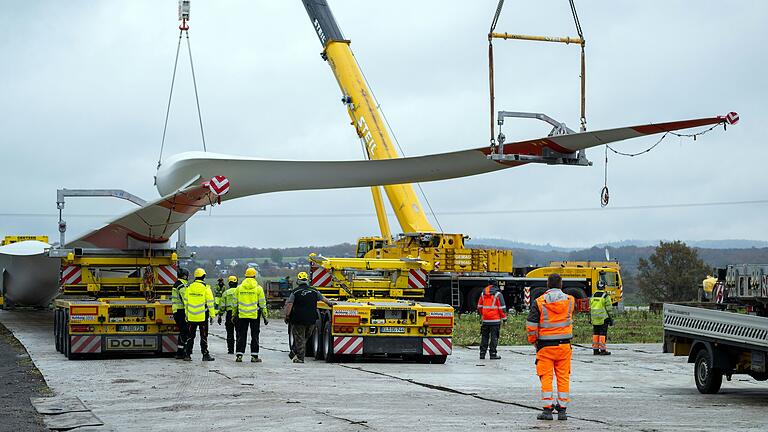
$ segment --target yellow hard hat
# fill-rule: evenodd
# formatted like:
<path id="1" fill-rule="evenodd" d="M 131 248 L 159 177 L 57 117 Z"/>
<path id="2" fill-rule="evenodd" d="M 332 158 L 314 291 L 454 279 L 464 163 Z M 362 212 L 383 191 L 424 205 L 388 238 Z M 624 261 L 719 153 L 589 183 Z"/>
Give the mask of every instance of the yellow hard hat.
<path id="1" fill-rule="evenodd" d="M 297 278 L 300 281 L 307 281 L 309 278 L 308 273 L 303 271 L 298 273 Z"/>
<path id="2" fill-rule="evenodd" d="M 202 268 L 196 268 L 194 272 L 194 277 L 197 278 L 205 277 L 206 275 L 206 273 L 204 269 Z"/>
<path id="3" fill-rule="evenodd" d="M 231 274 L 228 278 L 228 281 L 231 282 L 237 282 L 238 280 L 236 276 L 232 275 Z"/>
<path id="4" fill-rule="evenodd" d="M 246 269 L 245 273 L 245 277 L 255 277 L 257 276 L 257 272 L 254 268 L 250 267 Z"/>

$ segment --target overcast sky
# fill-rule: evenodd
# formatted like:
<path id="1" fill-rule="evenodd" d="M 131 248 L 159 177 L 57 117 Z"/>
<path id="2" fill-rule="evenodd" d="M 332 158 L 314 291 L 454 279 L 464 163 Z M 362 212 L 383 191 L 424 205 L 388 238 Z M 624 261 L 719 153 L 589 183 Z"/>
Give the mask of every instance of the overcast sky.
<path id="1" fill-rule="evenodd" d="M 611 202 L 608 210 L 482 214 L 499 210 L 598 209 L 604 173 L 603 147 L 588 151 L 593 167 L 528 166 L 469 178 L 422 184 L 444 231 L 574 247 L 625 239 L 768 239 L 767 204 L 621 211 L 626 206 L 766 200 L 766 159 L 768 1 L 594 0 L 576 2 L 587 42 L 587 106 L 589 130 L 740 112 L 742 123 L 725 131 L 718 129 L 694 141 L 670 137 L 650 153 L 633 158 L 610 155 L 608 169 Z M 175 0 L 75 1 L 4 1 L 0 18 L 0 153 L 3 183 L 10 197 L 0 211 L 0 234 L 47 234 L 57 239 L 56 188 L 121 188 L 147 199 L 158 197 L 153 185 L 178 34 Z M 363 157 L 330 68 L 320 58 L 321 47 L 300 0 L 225 1 L 193 0 L 190 35 L 209 151 L 275 159 L 344 160 Z M 331 7 L 407 156 L 479 147 L 488 143 L 487 34 L 496 0 L 391 0 L 386 2 L 330 0 Z M 189 244 L 267 247 L 332 244 L 379 232 L 372 214 L 370 189 L 360 189 L 269 194 L 228 202 L 192 219 L 187 235 Z M 544 112 L 578 129 L 578 49 L 573 46 L 516 41 L 496 42 L 497 109 Z M 499 23 L 498 31 L 550 35 L 576 35 L 567 1 L 508 1 Z M 187 55 L 182 51 L 164 155 L 202 149 Z M 132 205 L 108 199 L 71 199 L 65 210 L 69 238 L 101 225 Z M 544 136 L 549 127 L 521 119 L 505 126 L 508 141 Z M 633 153 L 654 144 L 656 136 L 616 144 L 616 148 Z M 299 217 L 302 213 L 338 215 L 334 217 Z"/>

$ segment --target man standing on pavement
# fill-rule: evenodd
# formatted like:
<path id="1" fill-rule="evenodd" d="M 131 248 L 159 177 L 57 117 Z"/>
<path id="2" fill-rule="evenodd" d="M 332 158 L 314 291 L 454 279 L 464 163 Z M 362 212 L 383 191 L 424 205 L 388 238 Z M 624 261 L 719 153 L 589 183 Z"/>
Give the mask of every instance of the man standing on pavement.
<path id="1" fill-rule="evenodd" d="M 221 299 L 224 292 L 227 288 L 222 277 L 218 278 L 216 286 L 213 289 L 214 303 L 217 310 L 219 310 L 221 305 Z"/>
<path id="2" fill-rule="evenodd" d="M 597 289 L 593 294 L 589 301 L 590 307 L 590 319 L 593 326 L 593 333 L 592 346 L 594 355 L 608 355 L 612 354 L 606 348 L 608 326 L 613 324 L 613 320 L 611 316 L 612 308 L 612 301 L 605 289 L 605 282 L 601 279 L 598 283 Z"/>
<path id="3" fill-rule="evenodd" d="M 496 281 L 492 279 L 489 284 L 484 290 L 478 301 L 477 310 L 482 319 L 481 332 L 480 359 L 485 359 L 486 351 L 490 351 L 490 359 L 495 360 L 502 358 L 497 353 L 497 348 L 500 331 L 501 323 L 507 319 L 505 301 Z"/>
<path id="4" fill-rule="evenodd" d="M 189 274 L 188 270 L 180 267 L 177 272 L 177 279 L 173 286 L 171 295 L 172 299 L 172 309 L 175 322 L 179 330 L 177 341 L 177 348 L 176 359 L 183 359 L 185 356 L 185 346 L 188 335 L 188 324 L 186 320 L 186 310 L 183 299 L 187 285 L 187 281 Z"/>
<path id="5" fill-rule="evenodd" d="M 224 317 L 228 354 L 234 354 L 235 345 L 234 326 L 235 328 L 233 312 L 236 308 L 236 301 L 235 292 L 238 284 L 238 280 L 236 276 L 232 275 L 228 277 L 228 289 L 224 291 L 221 297 L 221 303 L 218 309 L 218 324 L 221 325 L 222 321 L 222 316 Z"/>
<path id="6" fill-rule="evenodd" d="M 547 285 L 548 289 L 544 294 L 537 298 L 531 306 L 526 325 L 527 329 L 528 341 L 536 346 L 536 370 L 541 382 L 541 399 L 543 406 L 543 411 L 536 418 L 540 420 L 553 420 L 553 409 L 558 411 L 558 420 L 567 420 L 566 409 L 571 399 L 569 393 L 572 349 L 570 344 L 573 336 L 572 320 L 575 302 L 574 297 L 562 292 L 562 279 L 559 274 L 554 273 L 548 276 Z M 553 370 L 557 380 L 557 402 L 553 405 Z"/>
<path id="7" fill-rule="evenodd" d="M 194 272 L 195 279 L 184 291 L 184 301 L 189 331 L 189 336 L 186 342 L 184 361 L 191 361 L 191 355 L 194 343 L 195 336 L 199 328 L 200 338 L 200 345 L 203 361 L 211 361 L 216 360 L 209 354 L 208 346 L 209 318 L 213 317 L 216 313 L 213 296 L 210 286 L 206 285 L 204 281 L 206 276 L 205 270 L 201 268 L 197 268 Z"/>
<path id="8" fill-rule="evenodd" d="M 290 356 L 294 363 L 304 363 L 306 343 L 312 337 L 318 315 L 317 308 L 317 302 L 321 301 L 330 306 L 334 304 L 326 298 L 319 292 L 308 285 L 308 274 L 302 271 L 297 276 L 298 287 L 292 293 L 286 302 L 284 312 L 285 318 L 285 322 L 290 325 L 290 329 L 293 339 L 293 346 L 290 347 Z"/>
<path id="9" fill-rule="evenodd" d="M 259 348 L 260 316 L 264 317 L 265 325 L 269 324 L 266 318 L 266 300 L 263 288 L 259 284 L 256 279 L 257 273 L 254 268 L 249 267 L 245 273 L 245 280 L 235 289 L 235 295 L 237 307 L 236 338 L 236 362 L 242 362 L 242 358 L 244 353 L 249 329 L 251 333 L 250 354 L 251 352 L 251 362 L 257 363 L 262 361 L 259 357 Z"/>

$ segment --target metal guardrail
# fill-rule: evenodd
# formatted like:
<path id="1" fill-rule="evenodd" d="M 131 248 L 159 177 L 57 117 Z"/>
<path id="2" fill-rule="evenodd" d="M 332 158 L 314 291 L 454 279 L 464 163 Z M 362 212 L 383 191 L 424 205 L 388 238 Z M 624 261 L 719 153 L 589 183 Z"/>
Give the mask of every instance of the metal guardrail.
<path id="1" fill-rule="evenodd" d="M 677 331 L 682 333 L 758 346 L 768 349 L 768 318 L 742 314 L 733 312 L 713 310 L 672 304 L 664 304 L 663 327 L 665 331 Z"/>

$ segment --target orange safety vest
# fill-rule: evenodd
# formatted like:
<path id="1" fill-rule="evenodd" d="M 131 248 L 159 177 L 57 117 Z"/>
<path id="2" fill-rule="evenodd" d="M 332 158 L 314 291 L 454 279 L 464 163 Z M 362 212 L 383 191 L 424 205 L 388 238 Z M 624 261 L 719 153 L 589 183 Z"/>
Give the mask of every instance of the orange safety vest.
<path id="1" fill-rule="evenodd" d="M 539 322 L 527 322 L 527 328 L 528 340 L 531 344 L 538 340 L 545 341 L 569 340 L 573 338 L 573 327 L 572 320 L 575 302 L 574 297 L 564 293 L 559 289 L 548 289 L 545 294 L 536 299 L 536 307 L 539 312 Z"/>
<path id="2" fill-rule="evenodd" d="M 501 292 L 496 292 L 492 294 L 490 291 L 492 285 L 488 285 L 485 289 L 478 302 L 477 308 L 482 318 L 482 323 L 491 324 L 500 323 L 502 319 L 506 318 L 506 314 L 503 307 L 501 305 Z"/>

